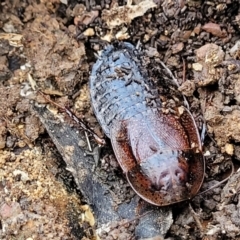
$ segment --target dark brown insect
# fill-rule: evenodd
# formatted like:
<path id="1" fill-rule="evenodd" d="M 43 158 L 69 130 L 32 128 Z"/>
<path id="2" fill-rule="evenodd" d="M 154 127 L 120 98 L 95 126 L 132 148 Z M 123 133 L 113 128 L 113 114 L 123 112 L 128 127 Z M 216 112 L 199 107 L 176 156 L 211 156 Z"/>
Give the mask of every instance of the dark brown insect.
<path id="1" fill-rule="evenodd" d="M 129 43 L 119 43 L 113 46 L 108 46 L 94 65 L 92 71 L 90 79 L 90 89 L 92 105 L 97 118 L 105 133 L 110 139 L 117 159 L 126 176 L 129 183 L 137 194 L 146 201 L 152 204 L 160 206 L 168 205 L 190 199 L 196 195 L 202 183 L 204 174 L 204 161 L 202 153 L 200 137 L 194 120 L 188 110 L 182 107 L 178 114 L 174 115 L 170 113 L 166 114 L 161 111 L 161 104 L 156 93 L 157 92 L 153 85 L 149 80 L 143 59 L 142 53 Z"/>

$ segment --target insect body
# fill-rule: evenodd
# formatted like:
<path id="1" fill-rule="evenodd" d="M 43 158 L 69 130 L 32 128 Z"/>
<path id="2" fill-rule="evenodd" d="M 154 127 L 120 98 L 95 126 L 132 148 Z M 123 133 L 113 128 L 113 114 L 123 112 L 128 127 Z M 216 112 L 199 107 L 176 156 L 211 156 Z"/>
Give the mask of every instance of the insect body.
<path id="1" fill-rule="evenodd" d="M 128 43 L 119 43 L 115 46 L 108 46 L 103 52 L 101 56 L 93 66 L 90 81 L 90 90 L 92 105 L 97 118 L 105 133 L 110 139 L 117 159 L 126 176 L 129 183 L 137 194 L 146 201 L 154 205 L 163 206 L 190 199 L 196 195 L 203 181 L 204 169 L 204 162 L 201 150 L 201 143 L 198 131 L 193 118 L 187 109 L 181 108 L 179 115 L 166 114 L 161 111 L 161 105 L 156 90 L 151 82 L 149 81 L 146 69 L 144 65 L 143 56 L 134 46 Z"/>

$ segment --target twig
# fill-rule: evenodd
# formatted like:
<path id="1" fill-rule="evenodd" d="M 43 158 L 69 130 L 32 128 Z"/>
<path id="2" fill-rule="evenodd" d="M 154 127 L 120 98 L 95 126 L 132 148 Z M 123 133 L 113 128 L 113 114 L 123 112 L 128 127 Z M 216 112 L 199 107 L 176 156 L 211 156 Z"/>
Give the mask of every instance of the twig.
<path id="1" fill-rule="evenodd" d="M 100 137 L 90 128 L 80 119 L 70 110 L 67 108 L 62 106 L 48 98 L 47 98 L 45 94 L 39 90 L 37 91 L 49 102 L 57 107 L 63 111 L 72 119 L 79 125 L 87 132 L 91 134 L 94 137 L 98 144 L 103 145 L 107 144 L 106 143 L 104 139 Z"/>
<path id="2" fill-rule="evenodd" d="M 88 131 L 85 131 L 85 135 L 87 142 L 89 151 L 92 152 L 92 149 L 89 139 L 87 132 Z"/>
<path id="3" fill-rule="evenodd" d="M 180 86 L 177 80 L 174 76 L 169 68 L 161 61 L 160 60 L 160 64 L 161 64 L 164 69 L 165 67 L 165 69 L 168 73 L 172 79 L 174 84 L 178 87 L 180 87 Z M 187 109 L 189 109 L 189 105 L 187 100 L 185 96 L 183 95 L 182 94 L 184 102 L 184 103 Z"/>
<path id="4" fill-rule="evenodd" d="M 184 58 L 182 58 L 183 64 L 183 77 L 182 78 L 184 79 L 182 79 L 184 83 L 186 80 L 186 60 L 185 62 Z"/>
<path id="5" fill-rule="evenodd" d="M 192 215 L 197 225 L 197 226 L 199 229 L 201 233 L 202 236 L 203 229 L 202 225 L 197 214 L 193 209 L 190 203 L 189 204 L 189 208 Z"/>
<path id="6" fill-rule="evenodd" d="M 110 233 L 111 232 L 118 227 L 118 228 L 128 224 L 143 217 L 152 212 L 153 212 L 153 210 L 149 210 L 151 211 L 148 211 L 143 214 L 136 217 L 125 222 L 121 224 L 119 224 L 115 227 L 108 232 Z"/>

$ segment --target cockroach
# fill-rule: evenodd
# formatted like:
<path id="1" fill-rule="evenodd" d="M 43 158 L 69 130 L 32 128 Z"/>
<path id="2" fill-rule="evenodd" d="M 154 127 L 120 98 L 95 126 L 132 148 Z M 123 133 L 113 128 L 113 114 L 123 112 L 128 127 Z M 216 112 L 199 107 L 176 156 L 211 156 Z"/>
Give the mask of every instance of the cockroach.
<path id="1" fill-rule="evenodd" d="M 144 61 L 142 52 L 135 48 L 132 44 L 124 42 L 120 42 L 113 45 L 108 45 L 104 50 L 92 68 L 89 85 L 90 89 L 91 101 L 95 114 L 106 136 L 110 138 L 113 149 L 117 159 L 129 183 L 135 192 L 144 200 L 154 205 L 161 206 L 165 206 L 193 198 L 198 192 L 202 184 L 204 176 L 205 166 L 202 150 L 202 146 L 198 130 L 195 122 L 191 114 L 187 108 L 183 107 L 179 107 L 175 114 L 162 111 L 160 99 L 156 92 L 156 88 L 149 78 Z"/>

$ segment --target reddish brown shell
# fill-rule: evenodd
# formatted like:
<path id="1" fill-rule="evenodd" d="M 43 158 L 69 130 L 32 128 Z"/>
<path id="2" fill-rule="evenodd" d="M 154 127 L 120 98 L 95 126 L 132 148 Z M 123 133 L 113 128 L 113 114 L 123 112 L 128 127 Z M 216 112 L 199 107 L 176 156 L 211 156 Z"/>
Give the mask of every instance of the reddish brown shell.
<path id="1" fill-rule="evenodd" d="M 90 91 L 93 108 L 97 118 L 105 133 L 111 140 L 115 154 L 127 178 L 129 183 L 139 196 L 148 202 L 159 206 L 163 206 L 186 200 L 192 198 L 198 191 L 202 183 L 204 174 L 204 163 L 199 135 L 196 125 L 190 113 L 185 109 L 182 114 L 176 115 L 162 113 L 160 100 L 155 86 L 148 77 L 143 54 L 132 45 L 128 43 L 122 42 L 114 45 L 107 46 L 93 67 L 90 79 Z"/>
<path id="2" fill-rule="evenodd" d="M 170 114 L 166 115 L 162 113 L 156 112 L 149 113 L 148 118 L 131 119 L 117 123 L 111 128 L 110 136 L 113 148 L 116 156 L 121 166 L 127 177 L 129 183 L 138 195 L 146 201 L 152 204 L 160 206 L 164 206 L 190 199 L 196 195 L 202 183 L 204 175 L 204 162 L 202 154 L 200 138 L 194 121 L 190 113 L 185 109 L 183 114 L 178 118 Z"/>

